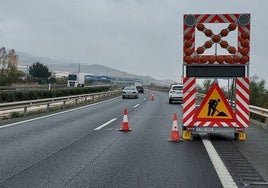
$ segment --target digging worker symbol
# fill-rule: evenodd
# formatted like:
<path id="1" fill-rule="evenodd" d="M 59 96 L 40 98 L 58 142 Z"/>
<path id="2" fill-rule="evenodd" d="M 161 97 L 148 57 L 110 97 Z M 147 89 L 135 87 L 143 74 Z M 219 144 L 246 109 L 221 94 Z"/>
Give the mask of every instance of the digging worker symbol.
<path id="1" fill-rule="evenodd" d="M 219 113 L 215 116 L 227 116 L 224 112 L 220 112 L 218 109 L 217 111 L 217 106 L 220 101 L 220 99 L 210 99 L 208 103 L 208 112 L 207 116 L 214 116 L 214 115 L 216 111 Z"/>
<path id="2" fill-rule="evenodd" d="M 207 116 L 213 116 L 216 111 L 216 108 L 218 104 L 220 101 L 220 99 L 214 100 L 216 99 L 210 99 L 210 101 L 208 103 L 208 112 Z"/>
<path id="3" fill-rule="evenodd" d="M 208 112 L 207 116 L 213 116 L 216 111 L 216 108 L 218 104 L 219 101 L 220 103 L 220 99 L 214 100 L 216 99 L 210 99 L 210 101 L 208 103 Z"/>

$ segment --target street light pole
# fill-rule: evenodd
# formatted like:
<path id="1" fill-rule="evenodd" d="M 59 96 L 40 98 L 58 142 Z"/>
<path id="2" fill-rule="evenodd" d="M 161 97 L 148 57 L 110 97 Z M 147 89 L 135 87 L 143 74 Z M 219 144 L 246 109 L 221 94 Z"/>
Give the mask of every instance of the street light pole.
<path id="1" fill-rule="evenodd" d="M 215 43 L 215 58 L 217 55 L 217 43 Z M 218 82 L 217 78 L 214 78 L 214 83 L 218 83 Z"/>

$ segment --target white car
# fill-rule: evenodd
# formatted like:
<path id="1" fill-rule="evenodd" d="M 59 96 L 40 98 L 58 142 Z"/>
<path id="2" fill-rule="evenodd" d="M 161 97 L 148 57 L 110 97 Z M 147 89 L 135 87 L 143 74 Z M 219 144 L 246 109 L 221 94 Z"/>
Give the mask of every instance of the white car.
<path id="1" fill-rule="evenodd" d="M 181 84 L 175 84 L 177 85 L 172 85 L 169 92 L 169 101 L 170 105 L 173 101 L 176 101 L 180 103 L 184 102 L 183 101 L 183 85 Z"/>
<path id="2" fill-rule="evenodd" d="M 123 100 L 125 98 L 133 98 L 137 99 L 139 95 L 138 92 L 137 88 L 133 86 L 128 86 L 124 87 L 124 88 L 122 92 L 122 96 Z"/>

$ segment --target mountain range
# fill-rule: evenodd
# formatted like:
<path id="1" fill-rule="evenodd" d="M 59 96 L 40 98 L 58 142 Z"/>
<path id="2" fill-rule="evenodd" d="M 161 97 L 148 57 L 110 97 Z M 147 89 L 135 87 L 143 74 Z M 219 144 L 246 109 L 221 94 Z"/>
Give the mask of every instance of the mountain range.
<path id="1" fill-rule="evenodd" d="M 33 55 L 22 52 L 20 52 L 16 51 L 19 57 L 19 61 L 18 66 L 20 71 L 21 70 L 26 71 L 28 66 L 30 66 L 34 63 L 39 62 L 47 66 L 52 73 L 56 74 L 56 76 L 66 76 L 71 72 L 81 72 L 93 74 L 98 75 L 103 75 L 113 77 L 129 79 L 133 79 L 137 80 L 142 81 L 145 85 L 154 84 L 162 86 L 169 86 L 176 82 L 173 80 L 158 80 L 150 76 L 145 76 L 133 74 L 118 70 L 107 66 L 96 64 L 88 65 L 76 63 L 66 62 L 53 59 L 44 57 L 33 56 Z"/>

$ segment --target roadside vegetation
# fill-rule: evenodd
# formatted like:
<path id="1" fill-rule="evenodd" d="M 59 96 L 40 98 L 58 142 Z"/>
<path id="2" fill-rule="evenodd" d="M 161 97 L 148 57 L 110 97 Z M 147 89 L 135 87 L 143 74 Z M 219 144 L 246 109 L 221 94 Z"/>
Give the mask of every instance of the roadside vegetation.
<path id="1" fill-rule="evenodd" d="M 256 76 L 253 76 L 250 81 L 250 104 L 254 105 L 255 106 L 263 107 L 264 108 L 268 108 L 268 91 L 265 87 L 265 81 Z"/>
<path id="2" fill-rule="evenodd" d="M 2 68 L 1 70 L 0 68 L 0 86 L 5 86 L 24 85 L 37 85 L 54 84 L 58 84 L 58 85 L 67 83 L 67 79 L 66 77 L 56 78 L 49 70 L 47 66 L 42 63 L 38 62 L 34 63 L 28 68 L 27 73 L 18 70 L 14 67 L 11 67 L 7 69 Z"/>
<path id="3" fill-rule="evenodd" d="M 8 91 L 0 91 L 0 103 L 7 102 L 23 101 L 28 100 L 32 100 L 50 98 L 67 96 L 85 94 L 93 93 L 104 92 L 111 90 L 111 86 L 102 86 L 101 87 L 97 87 L 77 88 L 67 88 L 63 89 L 45 90 L 28 90 Z"/>
<path id="4" fill-rule="evenodd" d="M 29 75 L 23 72 L 18 70 L 14 67 L 7 69 L 1 69 L 0 78 L 0 86 L 24 85 L 29 84 L 38 85 L 42 85 L 50 83 L 53 84 L 65 84 L 66 86 L 67 80 L 65 77 L 56 79 L 51 73 L 48 68 L 48 67 L 41 63 L 37 62 L 29 67 Z M 49 98 L 66 96 L 75 95 L 93 93 L 110 91 L 111 87 L 107 86 L 102 87 L 82 88 L 66 88 L 49 90 L 39 89 L 30 90 L 26 90 L 20 87 L 20 90 L 8 91 L 0 91 L 0 103 L 6 102 L 10 102 L 40 99 Z"/>
<path id="5" fill-rule="evenodd" d="M 50 73 L 48 67 L 42 64 L 42 63 L 37 62 L 33 64 L 33 65 L 29 67 L 29 71 L 30 79 L 35 82 L 38 82 L 40 84 L 45 84 L 49 83 L 49 79 L 51 76 L 51 71 Z"/>
<path id="6" fill-rule="evenodd" d="M 20 71 L 19 71 L 13 67 L 9 69 L 3 69 L 3 67 L 0 71 L 0 86 L 9 86 L 15 83 L 23 83 L 25 82 L 24 78 L 26 74 L 24 72 Z"/>

